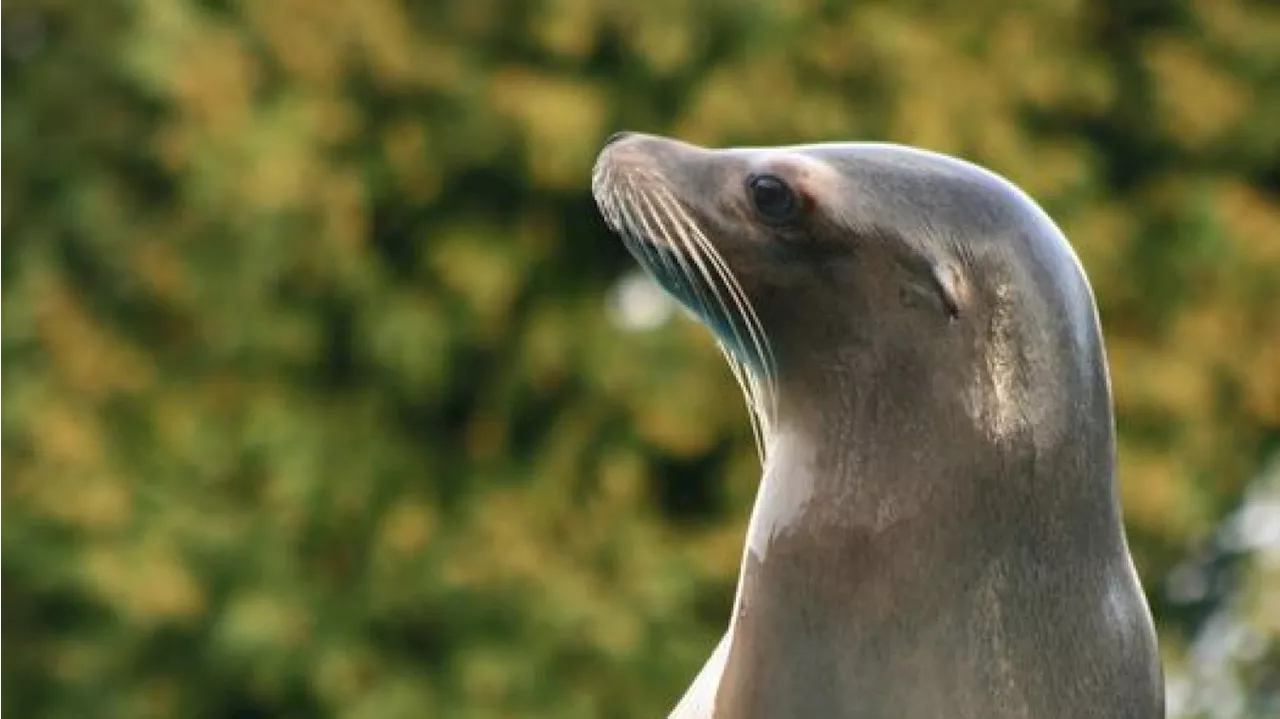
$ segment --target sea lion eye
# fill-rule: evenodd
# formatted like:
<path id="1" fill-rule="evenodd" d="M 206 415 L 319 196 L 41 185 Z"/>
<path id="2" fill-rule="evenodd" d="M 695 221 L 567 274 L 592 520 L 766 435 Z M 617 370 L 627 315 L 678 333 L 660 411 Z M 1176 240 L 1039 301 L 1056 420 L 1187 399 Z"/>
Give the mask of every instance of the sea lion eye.
<path id="1" fill-rule="evenodd" d="M 764 174 L 750 177 L 747 183 L 753 204 L 762 218 L 771 223 L 784 223 L 793 219 L 797 215 L 801 205 L 794 191 L 780 178 L 774 175 Z"/>

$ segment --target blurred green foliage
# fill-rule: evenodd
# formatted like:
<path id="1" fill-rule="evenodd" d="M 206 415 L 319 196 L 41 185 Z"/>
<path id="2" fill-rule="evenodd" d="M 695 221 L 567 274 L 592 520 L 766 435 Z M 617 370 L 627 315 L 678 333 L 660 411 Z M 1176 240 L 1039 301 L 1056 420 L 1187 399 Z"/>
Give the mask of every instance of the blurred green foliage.
<path id="1" fill-rule="evenodd" d="M 606 298 L 631 261 L 598 220 L 587 189 L 594 152 L 613 129 L 650 130 L 714 145 L 884 138 L 966 156 L 1008 176 L 1040 200 L 1073 240 L 1095 285 L 1109 345 L 1121 435 L 1120 478 L 1132 545 L 1157 614 L 1172 674 L 1206 618 L 1225 607 L 1267 643 L 1238 674 L 1246 696 L 1275 691 L 1280 585 L 1274 563 L 1241 561 L 1237 594 L 1166 591 L 1166 577 L 1199 560 L 1280 437 L 1280 10 L 1260 0 L 877 1 L 383 0 L 12 0 L 3 6 L 3 580 L 4 711 L 19 717 L 657 717 L 670 708 L 724 629 L 758 469 L 738 391 L 705 332 L 681 316 L 653 330 L 628 333 L 611 319 Z"/>

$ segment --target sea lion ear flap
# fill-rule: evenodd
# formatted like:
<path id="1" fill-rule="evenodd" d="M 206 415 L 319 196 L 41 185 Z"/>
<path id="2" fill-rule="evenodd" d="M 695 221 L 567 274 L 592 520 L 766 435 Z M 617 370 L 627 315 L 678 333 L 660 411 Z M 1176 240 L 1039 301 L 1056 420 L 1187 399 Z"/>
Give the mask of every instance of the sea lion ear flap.
<path id="1" fill-rule="evenodd" d="M 951 320 L 956 320 L 968 305 L 969 297 L 969 285 L 959 269 L 952 263 L 935 263 L 932 267 L 932 275 L 942 301 Z"/>

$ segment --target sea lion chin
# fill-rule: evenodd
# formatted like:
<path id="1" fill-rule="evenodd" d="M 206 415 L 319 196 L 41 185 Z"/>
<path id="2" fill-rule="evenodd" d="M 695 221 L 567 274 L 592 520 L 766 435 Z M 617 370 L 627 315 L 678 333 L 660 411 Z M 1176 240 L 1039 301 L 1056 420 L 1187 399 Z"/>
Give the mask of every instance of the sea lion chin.
<path id="1" fill-rule="evenodd" d="M 765 471 L 750 521 L 733 614 L 727 633 L 672 714 L 683 717 L 941 717 L 954 718 L 1162 717 L 1163 689 L 1152 620 L 1127 549 L 1115 484 L 1113 412 L 1106 358 L 1092 291 L 1070 244 L 1044 212 L 1012 183 L 967 162 L 922 150 L 882 143 L 839 143 L 712 150 L 653 135 L 618 133 L 600 151 L 591 186 L 605 221 L 649 274 L 709 328 L 721 346 L 746 396 Z"/>

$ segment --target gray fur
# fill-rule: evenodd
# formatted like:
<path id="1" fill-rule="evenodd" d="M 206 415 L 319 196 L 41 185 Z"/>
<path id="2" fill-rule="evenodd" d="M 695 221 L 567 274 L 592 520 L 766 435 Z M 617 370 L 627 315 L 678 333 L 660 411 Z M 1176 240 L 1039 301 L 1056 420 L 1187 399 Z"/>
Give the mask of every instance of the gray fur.
<path id="1" fill-rule="evenodd" d="M 1052 221 L 1016 187 L 983 169 L 951 158 L 895 145 L 854 143 L 713 151 L 654 136 L 631 134 L 610 142 L 597 162 L 594 189 L 603 211 L 649 271 L 701 317 L 758 382 L 774 389 L 764 434 L 765 469 L 747 540 L 733 622 L 723 645 L 674 714 L 683 716 L 1001 719 L 1005 717 L 1162 717 L 1163 692 L 1153 624 L 1125 543 L 1115 481 L 1114 421 L 1106 360 L 1091 290 L 1071 247 Z M 619 223 L 622 181 L 642 194 L 663 186 L 714 247 L 748 296 L 769 342 L 770 362 L 742 340 L 740 312 L 707 310 L 713 289 L 672 275 L 680 248 Z M 811 209 L 791 227 L 775 228 L 756 216 L 744 184 L 749 173 L 771 171 L 808 192 Z"/>

